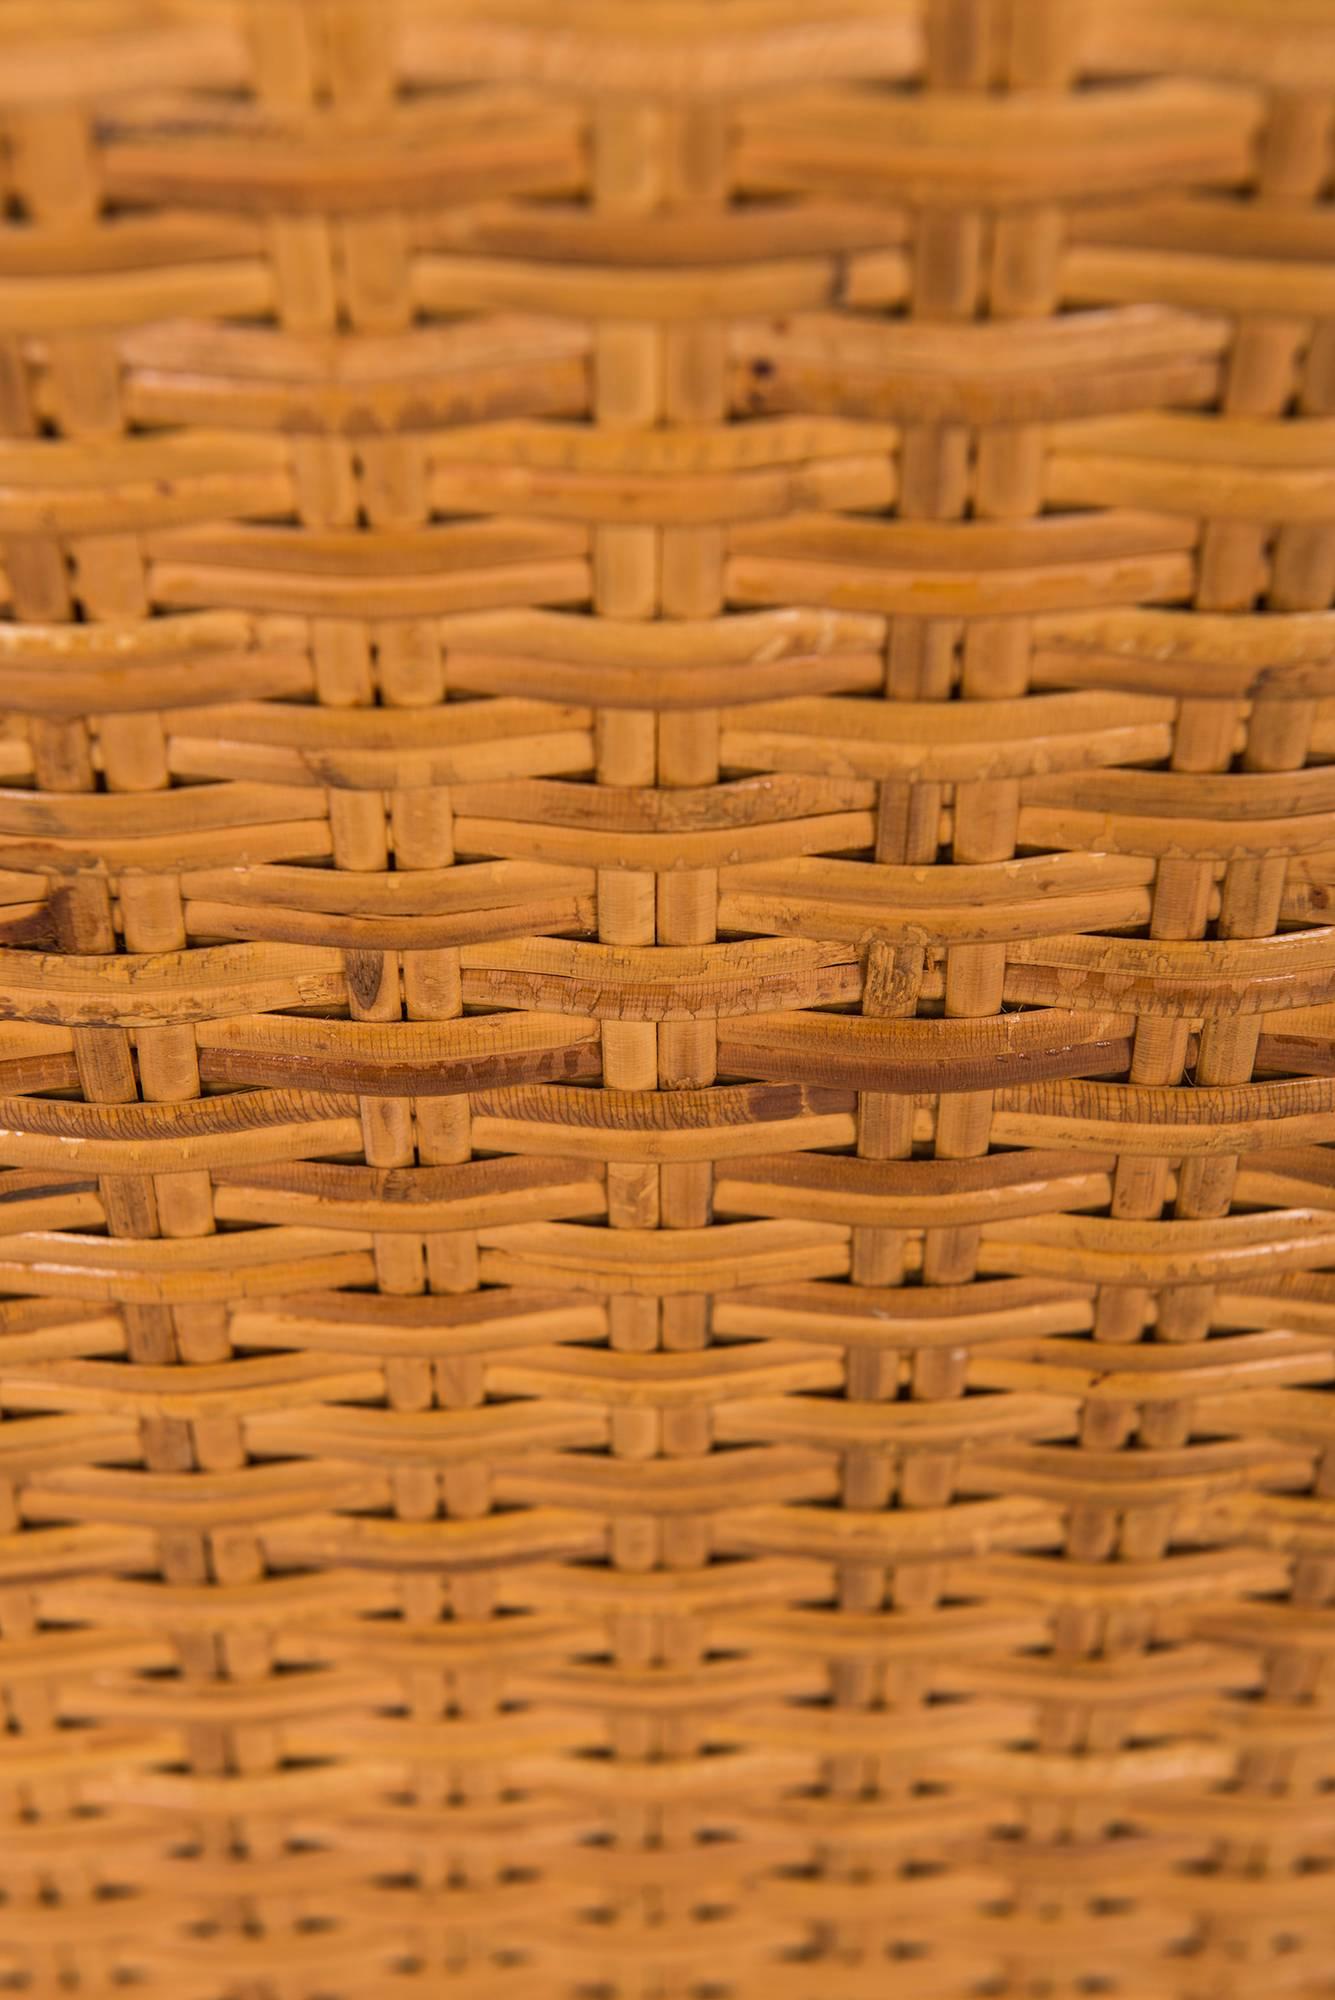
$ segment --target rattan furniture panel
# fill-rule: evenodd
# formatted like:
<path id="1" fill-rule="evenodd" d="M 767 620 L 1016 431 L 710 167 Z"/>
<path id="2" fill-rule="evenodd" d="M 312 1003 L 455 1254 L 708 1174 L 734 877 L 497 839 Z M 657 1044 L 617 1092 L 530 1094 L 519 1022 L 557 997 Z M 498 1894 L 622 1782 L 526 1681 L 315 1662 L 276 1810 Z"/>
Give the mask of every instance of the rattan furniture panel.
<path id="1" fill-rule="evenodd" d="M 0 65 L 0 1996 L 225 2000 L 1318 2000 L 1335 1993 L 1335 162 L 1335 0 L 2 0 Z"/>

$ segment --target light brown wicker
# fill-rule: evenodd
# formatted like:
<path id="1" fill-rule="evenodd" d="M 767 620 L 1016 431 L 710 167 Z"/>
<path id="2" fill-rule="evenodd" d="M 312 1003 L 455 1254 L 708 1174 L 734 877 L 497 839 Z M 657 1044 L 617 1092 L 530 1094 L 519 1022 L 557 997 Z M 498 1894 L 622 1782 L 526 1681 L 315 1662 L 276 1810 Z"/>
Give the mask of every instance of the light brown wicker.
<path id="1" fill-rule="evenodd" d="M 1335 1993 L 1335 518 L 1335 0 L 2 0 L 0 280 L 0 1094 L 0 1993 L 50 2000 L 1083 2000 L 1315 2000 Z"/>

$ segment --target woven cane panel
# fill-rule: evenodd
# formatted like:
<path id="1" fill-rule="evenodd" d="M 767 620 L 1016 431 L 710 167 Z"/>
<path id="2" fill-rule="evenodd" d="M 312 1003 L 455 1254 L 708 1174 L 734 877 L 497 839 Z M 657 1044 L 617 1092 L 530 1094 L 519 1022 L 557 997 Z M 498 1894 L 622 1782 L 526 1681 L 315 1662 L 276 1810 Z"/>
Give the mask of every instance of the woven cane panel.
<path id="1" fill-rule="evenodd" d="M 0 10 L 0 940 L 0 1994 L 67 2000 L 1318 2000 L 1335 1992 L 1335 372 L 1335 0 L 5 0 Z"/>

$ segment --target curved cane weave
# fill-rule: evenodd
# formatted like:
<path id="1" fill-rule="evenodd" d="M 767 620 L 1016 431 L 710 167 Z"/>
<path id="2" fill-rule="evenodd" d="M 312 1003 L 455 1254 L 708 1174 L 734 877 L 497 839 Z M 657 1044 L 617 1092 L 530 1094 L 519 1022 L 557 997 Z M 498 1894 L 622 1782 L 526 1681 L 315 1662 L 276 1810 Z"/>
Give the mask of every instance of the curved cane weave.
<path id="1" fill-rule="evenodd" d="M 1 8 L 0 735 L 0 1994 L 232 2000 L 1312 2000 L 1335 1993 L 1335 743 L 1335 0 L 5 0 Z"/>

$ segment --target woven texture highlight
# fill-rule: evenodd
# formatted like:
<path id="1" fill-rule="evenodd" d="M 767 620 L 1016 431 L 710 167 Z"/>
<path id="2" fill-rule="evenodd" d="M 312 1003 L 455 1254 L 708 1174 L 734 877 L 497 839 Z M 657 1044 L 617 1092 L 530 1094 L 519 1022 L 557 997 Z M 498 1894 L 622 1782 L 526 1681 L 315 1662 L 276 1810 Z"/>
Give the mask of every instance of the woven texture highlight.
<path id="1" fill-rule="evenodd" d="M 1317 2000 L 1335 1994 L 1335 488 L 1335 0 L 4 0 L 0 35 L 0 1701 L 0 1995 L 175 2000 Z"/>

